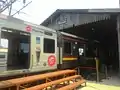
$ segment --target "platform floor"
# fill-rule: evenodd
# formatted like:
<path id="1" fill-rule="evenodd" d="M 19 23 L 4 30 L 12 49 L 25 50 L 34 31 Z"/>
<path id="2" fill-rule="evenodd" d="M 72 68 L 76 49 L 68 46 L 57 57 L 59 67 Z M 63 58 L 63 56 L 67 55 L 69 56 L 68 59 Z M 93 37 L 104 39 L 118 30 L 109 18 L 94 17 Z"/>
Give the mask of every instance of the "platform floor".
<path id="1" fill-rule="evenodd" d="M 106 79 L 102 80 L 102 82 L 97 83 L 94 81 L 87 81 L 87 86 L 85 87 L 81 87 L 77 89 L 80 90 L 120 90 L 120 77 L 118 76 L 112 76 L 110 77 L 108 78 L 110 79 Z"/>

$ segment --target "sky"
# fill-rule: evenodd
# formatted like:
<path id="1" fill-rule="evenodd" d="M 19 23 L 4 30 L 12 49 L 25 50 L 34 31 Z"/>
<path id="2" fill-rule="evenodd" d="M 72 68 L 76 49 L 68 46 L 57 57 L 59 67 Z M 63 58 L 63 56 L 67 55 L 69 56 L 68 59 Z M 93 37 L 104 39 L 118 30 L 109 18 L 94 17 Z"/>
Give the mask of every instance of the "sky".
<path id="1" fill-rule="evenodd" d="M 35 24 L 39 24 L 41 23 L 52 14 L 55 10 L 60 9 L 86 9 L 90 8 L 89 9 L 95 8 L 99 9 L 97 8 L 119 8 L 119 0 L 33 0 L 31 1 L 33 2 L 30 4 L 25 8 L 22 10 L 20 14 L 15 14 L 17 15 L 13 16 L 23 20 L 34 23 Z M 12 13 L 13 15 L 16 11 L 16 10 L 20 9 L 23 5 L 24 4 L 20 1 L 22 0 L 18 0 L 18 2 L 14 3 Z M 8 14 L 8 13 L 7 9 L 4 13 L 4 14 Z M 27 0 L 26 2 L 28 2 L 32 0 Z"/>

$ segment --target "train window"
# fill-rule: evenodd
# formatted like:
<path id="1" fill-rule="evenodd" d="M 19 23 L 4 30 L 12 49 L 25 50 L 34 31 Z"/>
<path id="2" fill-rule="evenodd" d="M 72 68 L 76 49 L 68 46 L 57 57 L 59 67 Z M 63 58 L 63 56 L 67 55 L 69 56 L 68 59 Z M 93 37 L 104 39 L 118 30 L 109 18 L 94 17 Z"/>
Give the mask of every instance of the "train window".
<path id="1" fill-rule="evenodd" d="M 78 54 L 78 46 L 77 42 L 73 43 L 72 44 L 72 55 L 77 56 Z"/>
<path id="2" fill-rule="evenodd" d="M 21 51 L 22 49 L 24 53 L 29 53 L 29 44 L 27 43 L 20 43 L 21 47 Z"/>
<path id="3" fill-rule="evenodd" d="M 77 49 L 79 50 L 79 55 L 83 55 L 84 51 L 84 49 L 82 48 Z"/>
<path id="4" fill-rule="evenodd" d="M 5 55 L 0 55 L 0 58 L 5 58 Z"/>
<path id="5" fill-rule="evenodd" d="M 69 54 L 71 54 L 71 42 L 64 42 L 64 53 Z"/>
<path id="6" fill-rule="evenodd" d="M 36 44 L 40 44 L 40 37 L 36 37 Z"/>
<path id="7" fill-rule="evenodd" d="M 51 39 L 44 38 L 44 53 L 54 53 L 55 51 L 55 40 Z"/>
<path id="8" fill-rule="evenodd" d="M 8 48 L 8 39 L 6 39 L 2 38 L 1 41 L 1 47 L 6 48 Z"/>

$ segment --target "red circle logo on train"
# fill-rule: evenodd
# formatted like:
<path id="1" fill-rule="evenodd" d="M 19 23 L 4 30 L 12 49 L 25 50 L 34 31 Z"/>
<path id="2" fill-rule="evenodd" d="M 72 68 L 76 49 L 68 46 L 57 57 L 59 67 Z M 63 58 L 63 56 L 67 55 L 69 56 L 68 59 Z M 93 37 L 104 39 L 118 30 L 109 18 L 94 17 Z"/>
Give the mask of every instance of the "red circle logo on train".
<path id="1" fill-rule="evenodd" d="M 48 65 L 51 66 L 55 65 L 56 61 L 56 59 L 54 55 L 52 55 L 48 57 Z"/>
<path id="2" fill-rule="evenodd" d="M 26 30 L 27 32 L 31 32 L 32 30 L 32 28 L 29 24 L 27 27 L 26 25 Z"/>

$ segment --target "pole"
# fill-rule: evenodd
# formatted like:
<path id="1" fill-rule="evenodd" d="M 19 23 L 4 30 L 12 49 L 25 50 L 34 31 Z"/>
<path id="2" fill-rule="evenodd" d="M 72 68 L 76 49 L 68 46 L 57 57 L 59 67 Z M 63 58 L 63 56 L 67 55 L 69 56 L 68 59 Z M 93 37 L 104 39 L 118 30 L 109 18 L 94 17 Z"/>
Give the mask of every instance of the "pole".
<path id="1" fill-rule="evenodd" d="M 107 66 L 105 64 L 105 77 L 107 78 L 108 77 Z"/>
<path id="2" fill-rule="evenodd" d="M 120 16 L 118 14 L 117 19 L 117 28 L 118 40 L 118 45 L 119 57 L 119 77 L 120 75 Z M 119 1 L 120 1 L 120 0 L 119 0 Z"/>
<path id="3" fill-rule="evenodd" d="M 119 1 L 119 9 L 120 7 L 120 0 Z"/>
<path id="4" fill-rule="evenodd" d="M 33 2 L 31 0 L 29 3 L 22 7 L 22 8 L 12 15 L 13 16 L 20 12 L 20 11 L 26 7 L 31 3 Z"/>
<path id="5" fill-rule="evenodd" d="M 97 82 L 99 82 L 99 62 L 97 58 L 95 58 L 96 66 L 96 70 Z"/>
<path id="6" fill-rule="evenodd" d="M 11 3 L 9 10 L 9 17 L 11 14 L 12 9 L 12 5 Z M 12 3 L 12 0 L 11 1 Z"/>
<path id="7" fill-rule="evenodd" d="M 0 14 L 1 13 L 7 9 L 8 7 L 9 9 L 9 5 L 10 6 L 15 2 L 18 0 L 11 0 L 11 2 L 10 2 L 4 7 L 0 10 Z"/>

